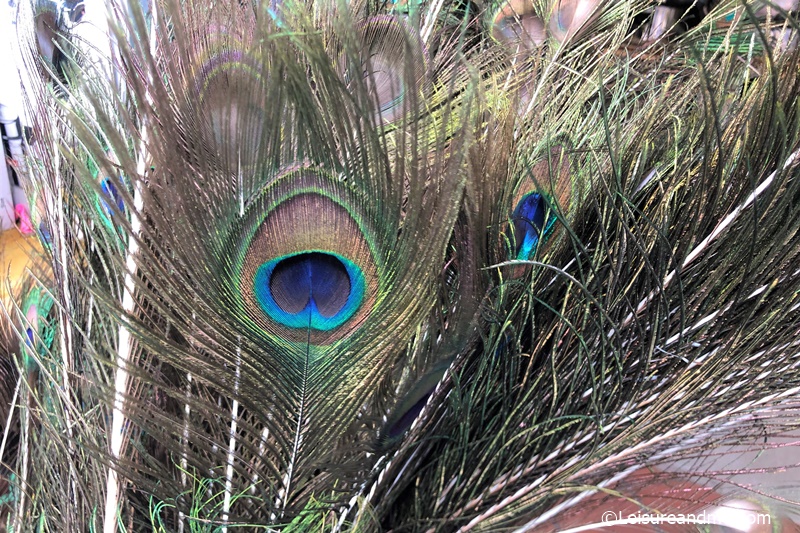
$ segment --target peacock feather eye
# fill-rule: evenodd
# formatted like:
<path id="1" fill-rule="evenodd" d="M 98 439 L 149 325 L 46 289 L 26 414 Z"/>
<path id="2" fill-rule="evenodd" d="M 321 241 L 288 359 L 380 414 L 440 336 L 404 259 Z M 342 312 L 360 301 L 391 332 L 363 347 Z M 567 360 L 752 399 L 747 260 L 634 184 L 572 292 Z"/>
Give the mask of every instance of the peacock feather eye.
<path id="1" fill-rule="evenodd" d="M 200 64 L 195 74 L 195 91 L 201 100 L 214 91 L 216 84 L 221 83 L 225 84 L 239 77 L 256 83 L 258 87 L 263 81 L 262 70 L 256 59 L 240 50 L 228 49 L 210 55 L 208 59 Z"/>
<path id="2" fill-rule="evenodd" d="M 576 185 L 567 151 L 563 144 L 553 144 L 524 167 L 524 171 L 520 173 L 513 194 L 506 204 L 511 212 L 509 223 L 505 231 L 506 249 L 509 258 L 524 261 L 532 259 L 547 238 L 554 232 L 558 216 L 568 220 L 571 212 L 569 207 L 575 203 L 573 196 L 581 194 L 580 187 Z"/>
<path id="3" fill-rule="evenodd" d="M 361 48 L 357 53 L 354 64 L 348 65 L 343 73 L 345 81 L 352 85 L 359 77 L 364 84 L 380 123 L 391 123 L 403 117 L 415 105 L 414 98 L 421 95 L 414 94 L 411 88 L 423 88 L 426 69 L 424 49 L 417 33 L 411 29 L 401 17 L 393 16 L 377 16 L 367 21 L 363 27 L 361 37 Z M 354 68 L 360 69 L 357 76 Z"/>
<path id="4" fill-rule="evenodd" d="M 212 53 L 196 67 L 187 95 L 192 105 L 197 101 L 204 117 L 201 134 L 205 144 L 212 148 L 217 158 L 231 170 L 253 169 L 261 159 L 260 148 L 267 122 L 265 115 L 265 60 L 259 57 L 256 50 L 246 54 L 243 50 L 223 48 Z"/>
<path id="5" fill-rule="evenodd" d="M 245 215 L 249 237 L 242 249 L 241 267 L 239 275 L 239 294 L 247 314 L 260 329 L 283 339 L 314 344 L 329 344 L 345 337 L 357 330 L 375 304 L 380 268 L 374 252 L 373 238 L 355 199 L 332 192 L 333 179 L 315 170 L 303 169 L 288 173 L 276 179 Z"/>
<path id="6" fill-rule="evenodd" d="M 558 41 L 562 42 L 579 37 L 591 29 L 591 24 L 598 20 L 601 14 L 603 6 L 598 0 L 559 0 L 553 3 L 553 9 L 548 26 L 550 35 Z"/>
<path id="7" fill-rule="evenodd" d="M 497 9 L 493 11 L 489 23 L 492 37 L 499 42 L 508 45 L 520 45 L 524 48 L 529 50 L 541 45 L 545 42 L 547 35 L 543 20 L 536 14 L 536 9 L 531 0 L 513 0 L 501 2 Z"/>
<path id="8" fill-rule="evenodd" d="M 255 274 L 254 287 L 255 296 L 264 312 L 277 322 L 291 328 L 309 328 L 328 332 L 342 325 L 356 312 L 364 299 L 365 287 L 364 275 L 357 265 L 345 257 L 332 253 L 310 251 L 274 259 L 260 266 Z"/>
<path id="9" fill-rule="evenodd" d="M 372 76 L 376 98 L 380 106 L 380 115 L 383 117 L 390 117 L 394 115 L 396 109 L 401 106 L 405 93 L 405 89 L 406 83 L 403 77 L 402 71 L 396 71 L 396 65 L 392 65 L 391 59 L 382 54 L 375 53 L 370 56 L 368 63 L 370 68 L 365 69 L 365 77 Z"/>
<path id="10" fill-rule="evenodd" d="M 517 260 L 527 260 L 533 257 L 540 241 L 544 239 L 552 229 L 556 220 L 552 213 L 544 196 L 537 192 L 532 192 L 524 196 L 518 203 L 513 212 L 511 222 L 513 227 L 509 240 L 514 243 L 514 255 Z"/>

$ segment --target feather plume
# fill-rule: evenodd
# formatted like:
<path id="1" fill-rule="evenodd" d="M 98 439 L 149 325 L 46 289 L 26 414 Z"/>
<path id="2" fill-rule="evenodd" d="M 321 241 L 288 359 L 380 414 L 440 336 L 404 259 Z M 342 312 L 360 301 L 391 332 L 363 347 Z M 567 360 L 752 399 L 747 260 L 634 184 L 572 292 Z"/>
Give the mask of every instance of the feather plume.
<path id="1" fill-rule="evenodd" d="M 688 531 L 714 523 L 744 531 L 756 518 L 790 532 L 800 521 L 800 458 L 798 336 L 800 332 L 800 215 L 797 210 L 800 125 L 796 5 L 716 3 L 462 2 L 336 2 L 200 3 L 88 4 L 81 23 L 57 29 L 36 5 L 22 8 L 36 141 L 28 147 L 29 193 L 52 272 L 27 323 L 41 324 L 35 348 L 25 350 L 28 377 L 20 412 L 7 527 L 11 531 L 226 531 L 230 529 L 304 531 L 619 531 Z M 674 529 L 664 516 L 695 516 Z"/>

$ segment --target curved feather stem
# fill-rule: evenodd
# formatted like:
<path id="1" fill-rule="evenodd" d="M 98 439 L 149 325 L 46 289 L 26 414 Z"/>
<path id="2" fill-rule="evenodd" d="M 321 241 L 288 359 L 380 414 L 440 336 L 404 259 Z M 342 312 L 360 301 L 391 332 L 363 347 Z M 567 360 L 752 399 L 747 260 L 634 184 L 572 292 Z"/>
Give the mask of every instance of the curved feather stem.
<path id="1" fill-rule="evenodd" d="M 305 358 L 303 372 L 304 377 L 302 387 L 299 398 L 298 418 L 295 431 L 295 435 L 292 454 L 287 468 L 287 472 L 284 478 L 284 493 L 281 508 L 285 510 L 291 494 L 291 487 L 293 480 L 293 473 L 302 442 L 302 428 L 306 410 L 307 382 L 306 378 L 309 370 L 311 338 L 311 324 L 312 316 L 309 312 L 308 338 L 306 344 Z M 314 296 L 310 294 L 310 297 Z"/>
<path id="2" fill-rule="evenodd" d="M 181 472 L 180 476 L 182 489 L 186 490 L 188 479 L 187 473 L 188 467 L 188 451 L 190 424 L 191 406 L 189 402 L 191 395 L 192 377 L 192 373 L 187 373 L 186 397 L 187 401 L 184 405 L 184 425 L 182 437 L 183 441 L 182 445 L 181 460 Z M 179 510 L 179 516 L 178 529 L 179 533 L 183 533 L 185 526 L 184 514 Z"/>
<path id="3" fill-rule="evenodd" d="M 421 31 L 421 38 L 423 42 L 427 44 L 433 30 L 435 23 L 438 19 L 444 3 L 444 0 L 435 0 L 434 4 L 429 8 L 427 16 Z"/>
<path id="4" fill-rule="evenodd" d="M 109 466 L 107 478 L 107 486 L 103 532 L 108 533 L 115 533 L 116 529 L 120 494 L 120 482 L 114 461 L 120 457 L 124 440 L 124 427 L 126 417 L 124 411 L 124 398 L 127 391 L 129 375 L 127 365 L 132 353 L 134 343 L 129 329 L 121 322 L 118 332 L 118 347 L 116 357 L 116 368 L 114 380 L 114 396 L 111 433 L 109 441 L 112 462 Z M 126 255 L 126 270 L 122 305 L 124 313 L 133 313 L 136 304 L 134 296 L 135 288 L 135 278 L 137 270 L 136 259 L 139 250 L 138 239 L 142 224 L 136 213 L 142 212 L 143 200 L 138 181 L 134 180 L 134 208 L 131 215 L 131 228 Z M 144 175 L 146 168 L 147 142 L 148 138 L 146 125 L 144 125 L 139 145 L 137 165 L 137 174 Z M 155 53 L 156 41 L 156 32 L 152 31 L 149 36 L 149 45 L 151 52 Z M 157 25 L 157 11 L 153 4 L 151 13 L 153 28 Z"/>
<path id="5" fill-rule="evenodd" d="M 235 457 L 237 425 L 239 406 L 238 400 L 234 398 L 232 404 L 229 443 L 226 470 L 226 477 L 222 517 L 223 523 L 227 524 L 229 517 L 230 505 L 231 505 L 233 470 Z M 241 340 L 237 341 L 237 351 L 234 390 L 234 397 L 239 393 L 241 366 Z M 227 528 L 226 526 L 222 528 L 222 533 L 227 533 Z"/>
<path id="6" fill-rule="evenodd" d="M 19 448 L 21 456 L 21 464 L 19 468 L 19 492 L 13 531 L 22 531 L 24 522 L 26 499 L 26 493 L 25 489 L 28 481 L 28 469 L 30 454 L 30 410 L 32 402 L 32 393 L 29 387 L 26 393 L 25 404 L 21 411 L 21 436 Z"/>
<path id="7" fill-rule="evenodd" d="M 65 302 L 70 302 L 72 293 L 71 288 L 71 279 L 65 270 L 70 261 L 67 251 L 67 232 L 65 216 L 58 217 L 57 242 L 61 245 L 57 247 L 61 264 L 64 269 L 60 274 L 61 288 Z M 73 346 L 72 329 L 68 327 L 62 329 L 58 337 L 62 358 L 61 373 L 63 392 L 69 395 L 70 387 L 69 376 L 72 366 L 70 359 L 73 353 Z M 73 437 L 73 423 L 70 409 L 66 409 L 64 413 L 68 440 L 67 445 L 71 458 L 75 458 L 75 443 Z M 58 212 L 61 206 L 66 205 L 65 191 L 63 187 L 58 189 L 58 193 L 53 205 L 47 206 L 52 212 Z M 69 473 L 71 494 L 76 498 L 77 492 L 77 482 L 74 463 L 70 461 Z M 61 316 L 61 320 L 66 324 L 70 323 L 72 309 L 61 307 L 58 312 Z M 52 196 L 47 200 L 52 202 Z M 33 395 L 29 391 L 29 398 Z M 30 389 L 33 390 L 33 382 Z"/>
<path id="8" fill-rule="evenodd" d="M 0 459 L 4 455 L 11 424 L 13 417 L 14 407 L 16 404 L 24 374 L 21 373 L 17 380 L 13 395 L 10 403 L 10 407 L 5 426 L 3 434 L 2 443 L 0 443 Z"/>
<path id="9" fill-rule="evenodd" d="M 129 374 L 127 368 L 127 364 L 133 349 L 133 340 L 129 330 L 122 324 L 118 331 L 118 348 L 116 356 L 116 367 L 114 382 L 114 388 L 115 392 L 112 415 L 112 424 L 110 440 L 110 451 L 112 459 L 119 460 L 124 439 L 124 431 L 125 415 L 123 410 L 124 404 L 124 398 L 127 391 Z M 138 251 L 138 246 L 135 239 L 140 228 L 140 222 L 136 216 L 132 215 L 131 232 L 126 262 L 127 271 L 124 282 L 123 310 L 128 313 L 132 312 L 136 306 L 134 297 L 136 264 L 135 255 Z M 119 480 L 116 468 L 113 464 L 109 466 L 107 481 L 107 493 L 104 522 L 104 533 L 112 533 L 116 531 L 116 519 L 119 496 Z M 137 189 L 134 194 L 134 203 L 136 210 L 141 209 L 141 194 Z"/>

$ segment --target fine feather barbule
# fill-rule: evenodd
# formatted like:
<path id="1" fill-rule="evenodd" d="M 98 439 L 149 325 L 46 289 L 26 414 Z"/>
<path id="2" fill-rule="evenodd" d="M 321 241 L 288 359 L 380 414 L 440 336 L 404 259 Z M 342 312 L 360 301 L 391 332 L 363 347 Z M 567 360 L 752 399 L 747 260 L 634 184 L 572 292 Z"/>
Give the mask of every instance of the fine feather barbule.
<path id="1" fill-rule="evenodd" d="M 754 12 L 721 5 L 672 42 L 630 38 L 641 28 L 626 26 L 652 7 L 595 3 L 491 6 L 462 3 L 220 5 L 213 7 L 165 2 L 108 22 L 115 42 L 105 58 L 74 32 L 65 82 L 35 78 L 31 105 L 39 140 L 29 148 L 35 198 L 53 268 L 53 342 L 33 355 L 40 372 L 29 390 L 10 528 L 25 532 L 32 523 L 45 530 L 176 530 L 242 526 L 296 530 L 564 530 L 598 519 L 592 512 L 692 512 L 750 498 L 777 522 L 791 520 L 800 496 L 776 483 L 748 492 L 758 465 L 724 462 L 796 448 L 798 295 L 797 128 L 797 50 L 771 48 L 770 31 Z M 783 31 L 796 31 L 795 18 L 787 16 Z"/>

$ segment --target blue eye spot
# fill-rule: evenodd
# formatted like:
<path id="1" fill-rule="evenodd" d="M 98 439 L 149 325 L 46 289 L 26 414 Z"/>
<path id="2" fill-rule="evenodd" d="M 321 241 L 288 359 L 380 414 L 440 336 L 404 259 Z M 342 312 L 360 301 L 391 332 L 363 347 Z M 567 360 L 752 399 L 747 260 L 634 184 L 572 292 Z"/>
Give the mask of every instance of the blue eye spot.
<path id="1" fill-rule="evenodd" d="M 539 242 L 549 230 L 555 221 L 554 217 L 550 216 L 548 221 L 548 214 L 549 208 L 543 196 L 536 192 L 532 192 L 524 196 L 517 205 L 512 215 L 513 235 L 509 237 L 514 243 L 514 253 L 517 260 L 529 260 L 535 252 Z"/>
<path id="2" fill-rule="evenodd" d="M 365 296 L 365 282 L 363 273 L 354 263 L 336 254 L 313 251 L 279 257 L 261 265 L 255 275 L 254 292 L 259 304 L 266 314 L 282 325 L 293 328 L 309 328 L 325 331 L 338 327 L 354 315 Z"/>

